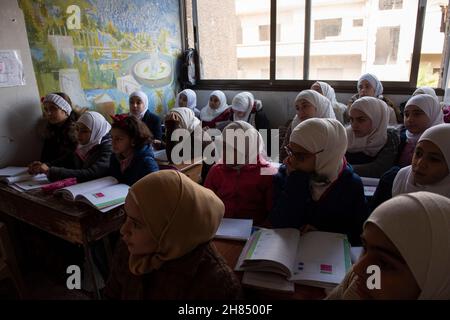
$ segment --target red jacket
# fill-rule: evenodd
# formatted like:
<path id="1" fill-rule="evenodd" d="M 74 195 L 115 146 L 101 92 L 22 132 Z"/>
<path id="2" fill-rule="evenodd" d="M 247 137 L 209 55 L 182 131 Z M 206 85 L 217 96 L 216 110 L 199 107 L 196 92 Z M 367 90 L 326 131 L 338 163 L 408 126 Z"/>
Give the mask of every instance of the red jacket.
<path id="1" fill-rule="evenodd" d="M 206 121 L 202 120 L 202 127 L 216 128 L 216 124 L 220 122 L 223 122 L 222 126 L 218 129 L 223 129 L 225 126 L 225 124 L 231 122 L 230 120 L 231 112 L 232 114 L 231 108 L 228 108 L 219 115 L 210 121 Z"/>
<path id="2" fill-rule="evenodd" d="M 234 169 L 222 164 L 216 164 L 211 168 L 205 181 L 204 186 L 214 191 L 219 198 L 225 203 L 225 217 L 230 218 L 248 218 L 254 220 L 254 225 L 265 225 L 268 214 L 272 207 L 272 182 L 273 176 L 276 172 L 276 169 L 266 164 L 245 165 L 239 169 Z M 269 174 L 261 175 L 261 169 L 267 170 Z"/>

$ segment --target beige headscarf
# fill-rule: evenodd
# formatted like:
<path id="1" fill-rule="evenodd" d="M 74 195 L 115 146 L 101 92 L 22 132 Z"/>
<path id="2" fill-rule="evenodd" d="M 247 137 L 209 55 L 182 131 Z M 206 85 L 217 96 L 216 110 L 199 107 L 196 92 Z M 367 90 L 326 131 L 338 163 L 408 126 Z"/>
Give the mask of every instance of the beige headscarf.
<path id="1" fill-rule="evenodd" d="M 238 154 L 238 164 L 244 164 L 244 160 L 247 156 L 250 164 L 256 164 L 261 162 L 267 162 L 266 156 L 265 145 L 263 139 L 261 135 L 252 125 L 247 122 L 241 120 L 232 122 L 225 127 L 222 132 L 222 138 L 225 142 L 227 148 L 232 148 L 236 150 Z M 225 137 L 230 134 L 236 135 L 235 130 L 239 130 L 237 129 L 241 129 L 248 140 L 248 144 L 240 145 L 236 146 L 234 141 L 230 141 Z M 229 162 L 225 155 L 227 150 L 225 148 L 222 155 L 222 162 L 224 163 Z"/>
<path id="2" fill-rule="evenodd" d="M 408 265 L 421 291 L 418 299 L 450 299 L 450 199 L 428 192 L 417 192 L 398 196 L 389 200 L 377 207 L 365 223 L 373 223 L 379 227 L 395 246 Z M 358 277 L 352 269 L 348 273 L 342 283 L 331 292 L 327 299 L 343 299 L 347 300 L 362 299 L 356 289 Z"/>
<path id="3" fill-rule="evenodd" d="M 290 142 L 296 143 L 312 153 L 316 153 L 315 174 L 318 180 L 311 179 L 311 192 L 313 199 L 317 201 L 335 179 L 336 180 L 343 167 L 343 160 L 347 147 L 346 131 L 342 124 L 337 119 L 324 119 L 312 118 L 304 121 L 294 128 L 290 137 Z"/>
<path id="4" fill-rule="evenodd" d="M 304 90 L 299 93 L 296 97 L 294 102 L 294 106 L 297 101 L 301 99 L 305 99 L 306 100 L 315 107 L 316 111 L 315 118 L 325 118 L 336 119 L 333 108 L 332 103 L 328 98 L 314 90 L 308 89 L 309 90 Z M 296 114 L 292 122 L 292 129 L 296 127 L 300 122 L 300 120 Z"/>
<path id="5" fill-rule="evenodd" d="M 411 165 L 401 169 L 397 174 L 393 183 L 392 194 L 394 196 L 405 193 L 420 191 L 426 191 L 436 193 L 450 198 L 450 173 L 440 181 L 432 185 L 419 185 L 415 184 Z M 424 141 L 429 141 L 436 145 L 441 151 L 450 171 L 450 143 L 449 139 L 450 135 L 450 124 L 440 124 L 427 129 L 422 135 L 419 140 L 419 142 Z"/>
<path id="6" fill-rule="evenodd" d="M 396 197 L 380 205 L 371 215 L 365 223 L 371 222 L 378 226 L 392 242 L 405 260 L 416 280 L 421 290 L 420 299 L 450 299 L 450 199 L 433 193 L 425 192 L 417 192 Z"/>
<path id="7" fill-rule="evenodd" d="M 164 170 L 147 175 L 137 182 L 130 188 L 130 195 L 135 201 L 140 210 L 148 230 L 155 242 L 156 251 L 147 255 L 130 255 L 129 262 L 130 271 L 136 275 L 145 274 L 158 269 L 166 262 L 183 256 L 190 252 L 199 245 L 208 241 L 214 237 L 223 216 L 225 208 L 223 203 L 212 191 L 201 186 L 182 173 L 172 170 Z"/>
<path id="8" fill-rule="evenodd" d="M 191 110 L 193 109 L 186 108 L 182 108 L 178 107 L 179 108 L 174 108 L 170 110 L 170 113 L 175 113 L 179 115 L 181 119 L 181 128 L 185 129 L 192 133 L 196 127 L 200 125 L 201 123 L 199 119 L 195 117 L 195 113 Z"/>
<path id="9" fill-rule="evenodd" d="M 347 129 L 348 145 L 347 151 L 351 153 L 362 152 L 369 156 L 375 156 L 385 145 L 387 141 L 388 111 L 388 107 L 384 101 L 373 97 L 366 96 L 358 99 L 351 105 L 350 110 L 355 109 L 364 113 L 372 120 L 372 130 L 366 137 L 356 137 L 350 125 Z"/>

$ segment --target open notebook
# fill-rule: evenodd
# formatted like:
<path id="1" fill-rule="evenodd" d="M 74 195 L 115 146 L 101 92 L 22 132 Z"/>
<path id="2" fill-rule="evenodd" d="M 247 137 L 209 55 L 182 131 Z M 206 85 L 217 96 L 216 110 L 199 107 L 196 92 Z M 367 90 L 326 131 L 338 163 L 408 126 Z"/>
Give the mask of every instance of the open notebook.
<path id="1" fill-rule="evenodd" d="M 22 192 L 34 189 L 40 188 L 44 185 L 49 183 L 46 175 L 44 174 L 31 175 L 27 173 L 28 169 L 27 167 L 7 167 L 0 169 L 0 182 L 5 183 L 16 190 Z"/>
<path id="2" fill-rule="evenodd" d="M 67 200 L 84 202 L 103 212 L 106 212 L 123 204 L 128 193 L 129 186 L 124 184 L 119 184 L 118 181 L 113 177 L 109 176 L 106 177 L 78 184 L 60 189 L 54 192 L 55 195 L 60 194 Z"/>
<path id="3" fill-rule="evenodd" d="M 264 287 L 268 286 L 277 279 L 282 279 L 297 283 L 325 288 L 332 288 L 339 284 L 343 279 L 351 266 L 350 247 L 347 236 L 343 234 L 315 231 L 309 232 L 301 236 L 299 230 L 291 228 L 281 229 L 260 229 L 253 234 L 246 244 L 238 260 L 235 270 L 257 272 L 244 277 L 257 279 L 258 283 L 253 284 Z M 264 273 L 268 273 L 266 286 L 264 282 Z M 276 277 L 272 274 L 276 274 L 282 277 Z"/>
<path id="4" fill-rule="evenodd" d="M 372 197 L 374 194 L 376 190 L 379 183 L 379 179 L 375 178 L 365 177 L 361 177 L 361 179 L 363 183 L 364 189 L 364 193 L 366 197 Z"/>

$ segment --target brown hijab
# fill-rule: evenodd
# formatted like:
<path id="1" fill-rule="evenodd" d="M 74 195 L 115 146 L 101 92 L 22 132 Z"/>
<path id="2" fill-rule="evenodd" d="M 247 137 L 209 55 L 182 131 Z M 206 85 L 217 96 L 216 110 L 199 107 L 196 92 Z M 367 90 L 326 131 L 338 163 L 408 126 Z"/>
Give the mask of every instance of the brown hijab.
<path id="1" fill-rule="evenodd" d="M 172 170 L 163 170 L 148 175 L 137 182 L 130 188 L 130 195 L 135 201 L 141 212 L 148 230 L 155 242 L 155 252 L 145 255 L 130 255 L 129 263 L 130 271 L 137 276 L 159 269 L 164 262 L 184 256 L 199 245 L 208 241 L 213 238 L 224 214 L 224 204 L 212 191 L 199 185 L 182 173 Z"/>

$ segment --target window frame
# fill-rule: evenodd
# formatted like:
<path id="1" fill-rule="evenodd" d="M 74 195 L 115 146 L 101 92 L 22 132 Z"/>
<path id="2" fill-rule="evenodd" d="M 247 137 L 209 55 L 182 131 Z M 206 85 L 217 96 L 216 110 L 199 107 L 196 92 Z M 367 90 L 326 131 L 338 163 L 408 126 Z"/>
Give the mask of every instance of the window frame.
<path id="1" fill-rule="evenodd" d="M 276 52 L 277 0 L 270 0 L 270 60 L 269 72 L 270 78 L 266 80 L 253 79 L 201 79 L 200 74 L 199 60 L 196 64 L 197 68 L 197 80 L 196 85 L 189 87 L 195 90 L 213 90 L 218 88 L 228 90 L 283 91 L 298 91 L 310 88 L 312 84 L 318 80 L 327 81 L 338 93 L 356 93 L 356 80 L 338 80 L 316 79 L 309 79 L 310 51 L 310 45 L 312 36 L 311 18 L 312 0 L 305 0 L 305 27 L 304 42 L 303 65 L 303 80 L 282 80 L 276 79 Z M 425 19 L 427 0 L 419 0 L 418 3 L 414 41 L 409 81 L 383 81 L 384 94 L 412 94 L 416 88 L 418 77 L 423 34 Z M 183 50 L 188 49 L 188 40 L 186 14 L 186 0 L 179 0 L 180 4 L 181 33 Z M 197 6 L 197 0 L 192 0 L 192 14 L 194 37 L 194 46 L 197 52 L 197 57 L 201 57 L 199 42 Z M 437 94 L 443 96 L 445 91 L 441 88 L 435 88 Z"/>

